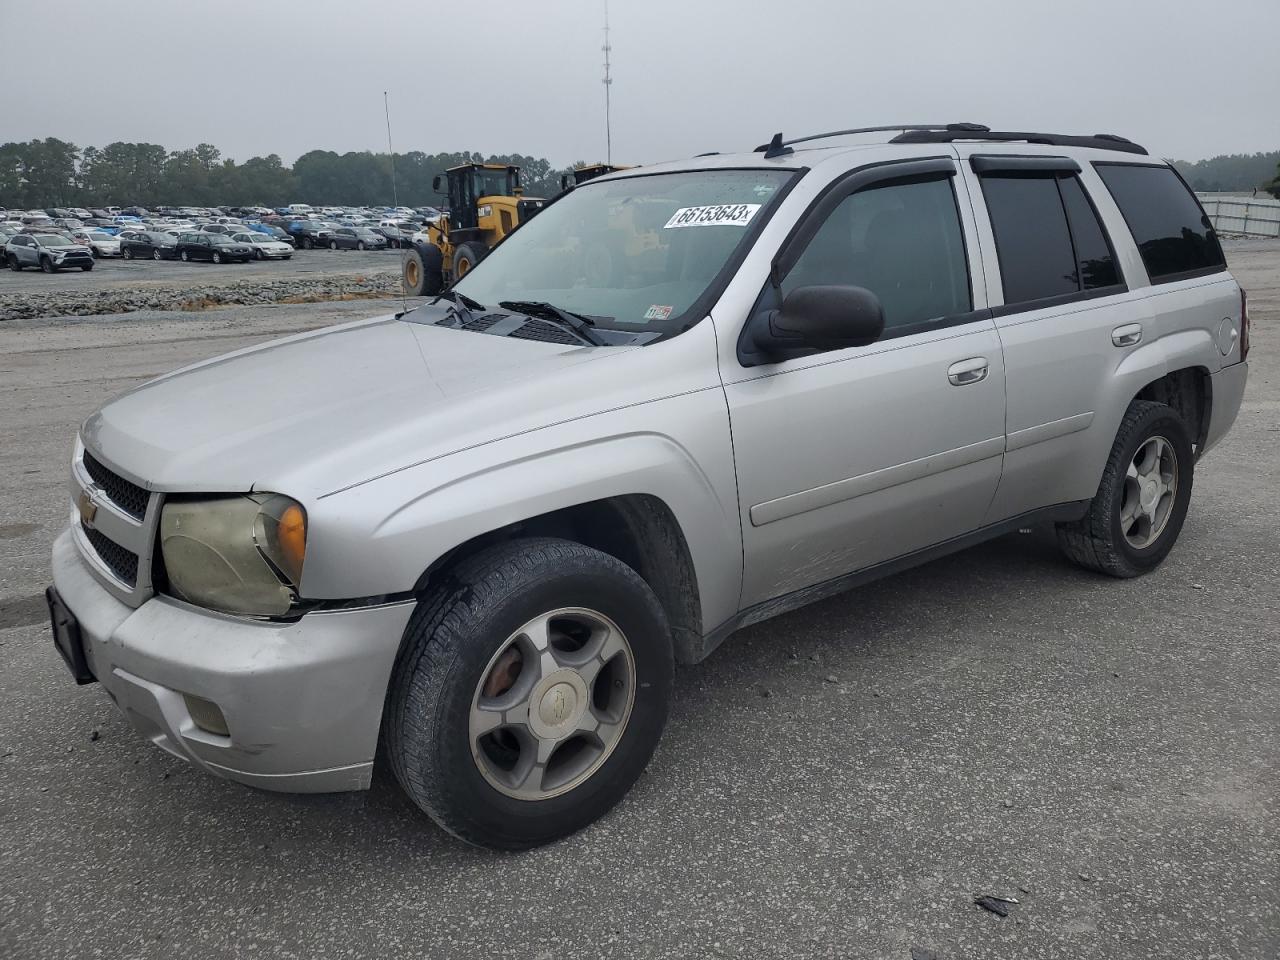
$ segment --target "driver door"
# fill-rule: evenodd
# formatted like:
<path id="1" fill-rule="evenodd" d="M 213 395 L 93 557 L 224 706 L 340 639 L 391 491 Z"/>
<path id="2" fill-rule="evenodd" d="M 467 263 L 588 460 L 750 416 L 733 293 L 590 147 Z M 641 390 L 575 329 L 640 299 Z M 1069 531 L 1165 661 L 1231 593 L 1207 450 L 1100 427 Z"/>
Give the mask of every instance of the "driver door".
<path id="1" fill-rule="evenodd" d="M 878 296 L 885 311 L 885 330 L 876 343 L 777 361 L 762 357 L 725 378 L 737 469 L 745 556 L 742 609 L 837 584 L 842 578 L 977 529 L 998 485 L 1004 448 L 1005 395 L 1002 350 L 989 310 L 975 308 L 968 251 L 977 249 L 968 201 L 958 202 L 955 165 L 947 158 L 868 167 L 849 174 L 816 202 L 775 260 L 780 286 L 767 285 L 757 310 L 780 306 L 787 293 L 801 286 L 835 284 L 864 286 Z"/>

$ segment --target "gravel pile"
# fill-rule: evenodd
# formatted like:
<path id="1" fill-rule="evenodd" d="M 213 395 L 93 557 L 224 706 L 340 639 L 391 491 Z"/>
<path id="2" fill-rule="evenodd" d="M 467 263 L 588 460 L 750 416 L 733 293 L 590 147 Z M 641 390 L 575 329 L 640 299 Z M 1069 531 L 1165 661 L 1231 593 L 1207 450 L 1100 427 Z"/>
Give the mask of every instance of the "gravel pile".
<path id="1" fill-rule="evenodd" d="M 0 295 L 0 321 L 6 320 L 78 315 L 116 314 L 144 310 L 199 310 L 222 305 L 248 305 L 370 299 L 398 296 L 402 289 L 398 270 L 383 273 L 329 274 L 319 277 L 255 278 L 228 282 L 191 285 L 160 285 L 120 289 L 42 291 Z"/>

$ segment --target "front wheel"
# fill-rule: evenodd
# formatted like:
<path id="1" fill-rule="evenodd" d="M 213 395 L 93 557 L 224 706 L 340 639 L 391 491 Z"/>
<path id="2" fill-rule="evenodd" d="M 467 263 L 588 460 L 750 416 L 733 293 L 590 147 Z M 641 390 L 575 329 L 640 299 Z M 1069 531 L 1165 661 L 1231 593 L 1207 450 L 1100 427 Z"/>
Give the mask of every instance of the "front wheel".
<path id="1" fill-rule="evenodd" d="M 212 262 L 215 264 L 220 264 L 223 262 L 223 258 L 220 252 L 215 251 L 212 255 Z"/>
<path id="2" fill-rule="evenodd" d="M 86 264 L 81 266 L 81 270 L 85 272 L 90 272 L 93 268 L 93 264 Z"/>
<path id="3" fill-rule="evenodd" d="M 259 260 L 264 259 L 263 252 L 259 249 L 255 248 L 254 255 L 254 259 Z"/>
<path id="4" fill-rule="evenodd" d="M 180 255 L 180 259 L 184 262 L 190 262 L 190 258 L 188 252 L 184 250 Z"/>
<path id="5" fill-rule="evenodd" d="M 409 796 L 445 830 L 471 843 L 502 849 L 523 849 L 561 838 L 593 822 L 621 799 L 644 770 L 661 735 L 669 707 L 673 673 L 672 643 L 666 618 L 653 592 L 635 571 L 612 556 L 573 542 L 537 537 L 500 543 L 459 563 L 423 600 L 407 626 L 388 694 L 383 740 L 394 772 Z"/>
<path id="6" fill-rule="evenodd" d="M 1186 517 L 1193 485 L 1194 459 L 1190 434 L 1183 419 L 1168 405 L 1147 401 L 1133 401 L 1126 410 L 1104 470 L 1102 481 L 1084 519 L 1057 526 L 1060 547 L 1077 564 L 1118 578 L 1132 578 L 1158 567 L 1174 546 Z"/>
<path id="7" fill-rule="evenodd" d="M 8 265 L 13 272 L 21 272 L 23 266 L 15 255 L 10 255 L 8 259 Z"/>
<path id="8" fill-rule="evenodd" d="M 363 251 L 367 248 L 363 240 L 357 242 L 356 247 L 357 251 Z"/>
<path id="9" fill-rule="evenodd" d="M 126 260 L 132 260 L 134 256 L 132 249 L 127 247 L 122 250 L 122 258 Z"/>
<path id="10" fill-rule="evenodd" d="M 154 249 L 152 255 L 152 259 L 157 262 L 163 260 L 162 255 L 160 249 Z"/>
<path id="11" fill-rule="evenodd" d="M 330 249 L 334 251 L 338 250 L 339 246 L 336 240 L 335 241 L 331 241 L 329 245 Z"/>
<path id="12" fill-rule="evenodd" d="M 55 266 L 50 258 L 41 258 L 40 265 L 42 271 L 50 274 L 55 272 Z"/>
<path id="13" fill-rule="evenodd" d="M 303 248 L 307 250 L 313 249 L 314 245 L 312 240 L 308 239 L 303 239 Z"/>

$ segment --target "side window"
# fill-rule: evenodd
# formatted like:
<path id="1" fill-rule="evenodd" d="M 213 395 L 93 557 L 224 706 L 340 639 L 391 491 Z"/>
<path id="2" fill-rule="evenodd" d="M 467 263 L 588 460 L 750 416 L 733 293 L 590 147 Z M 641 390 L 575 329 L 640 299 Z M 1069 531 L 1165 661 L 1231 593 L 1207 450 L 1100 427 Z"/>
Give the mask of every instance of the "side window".
<path id="1" fill-rule="evenodd" d="M 973 310 L 966 254 L 951 177 L 938 179 L 874 186 L 848 196 L 832 211 L 782 282 L 782 296 L 801 286 L 834 284 L 862 286 L 877 294 L 884 308 L 886 337 L 918 331 L 916 327 Z"/>
<path id="2" fill-rule="evenodd" d="M 1080 290 L 1076 263 L 1064 208 L 1054 175 L 1000 175 L 982 176 L 982 188 L 995 238 L 1006 305 L 1075 293 Z"/>
<path id="3" fill-rule="evenodd" d="M 1082 290 L 1093 290 L 1116 285 L 1121 282 L 1113 251 L 1097 214 L 1077 176 L 1059 178 L 1058 185 L 1067 215 L 1080 273 Z"/>
<path id="4" fill-rule="evenodd" d="M 1161 166 L 1097 163 L 1095 167 L 1121 211 L 1134 239 L 1152 282 L 1167 282 L 1191 275 L 1215 272 L 1225 268 L 1225 259 L 1215 232 L 1196 199 L 1171 168 Z"/>

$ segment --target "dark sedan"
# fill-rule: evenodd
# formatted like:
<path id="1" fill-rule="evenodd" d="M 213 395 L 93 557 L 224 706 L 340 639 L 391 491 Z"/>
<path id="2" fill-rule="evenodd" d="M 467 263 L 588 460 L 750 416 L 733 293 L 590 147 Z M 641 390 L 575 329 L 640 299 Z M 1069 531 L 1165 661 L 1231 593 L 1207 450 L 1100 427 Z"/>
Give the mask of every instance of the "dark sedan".
<path id="1" fill-rule="evenodd" d="M 328 246 L 332 236 L 332 232 L 323 222 L 306 220 L 290 221 L 285 229 L 295 240 L 295 244 L 305 249 Z"/>
<path id="2" fill-rule="evenodd" d="M 382 235 L 369 228 L 357 227 L 339 227 L 334 232 L 329 243 L 330 249 L 350 249 L 361 250 L 370 249 L 381 250 L 387 248 L 387 239 Z"/>
<path id="3" fill-rule="evenodd" d="M 180 233 L 176 246 L 179 258 L 184 261 L 199 260 L 209 260 L 215 263 L 220 263 L 232 261 L 247 262 L 255 257 L 252 246 L 236 242 L 220 234 L 201 232 Z"/>
<path id="4" fill-rule="evenodd" d="M 159 231 L 125 230 L 116 235 L 120 242 L 122 257 L 126 259 L 147 258 L 154 260 L 174 259 L 178 256 L 177 241 L 173 236 Z"/>

